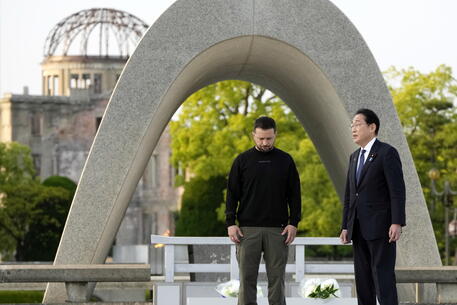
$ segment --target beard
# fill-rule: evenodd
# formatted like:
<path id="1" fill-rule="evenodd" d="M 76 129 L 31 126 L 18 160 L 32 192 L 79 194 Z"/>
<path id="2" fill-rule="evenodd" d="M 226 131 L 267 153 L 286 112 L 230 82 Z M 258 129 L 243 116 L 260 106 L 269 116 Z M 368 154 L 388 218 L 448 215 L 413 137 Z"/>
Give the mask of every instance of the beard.
<path id="1" fill-rule="evenodd" d="M 274 146 L 272 145 L 270 146 L 256 146 L 257 150 L 261 151 L 262 152 L 268 152 L 272 150 Z"/>

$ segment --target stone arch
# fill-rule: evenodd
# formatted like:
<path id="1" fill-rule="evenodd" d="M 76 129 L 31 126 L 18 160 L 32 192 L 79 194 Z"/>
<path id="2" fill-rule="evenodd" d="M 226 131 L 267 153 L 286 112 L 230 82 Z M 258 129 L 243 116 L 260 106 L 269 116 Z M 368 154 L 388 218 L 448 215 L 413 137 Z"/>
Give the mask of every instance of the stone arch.
<path id="1" fill-rule="evenodd" d="M 184 100 L 195 91 L 211 83 L 226 79 L 237 79 L 255 82 L 275 92 L 291 107 L 313 141 L 341 198 L 343 191 L 349 155 L 355 148 L 350 136 L 349 123 L 353 113 L 360 107 L 369 107 L 379 114 L 382 124 L 380 138 L 394 145 L 399 151 L 403 162 L 407 192 L 408 227 L 398 248 L 398 265 L 441 265 L 430 220 L 412 158 L 390 95 L 375 61 L 364 41 L 350 21 L 329 0 L 290 0 L 286 2 L 273 0 L 178 0 L 150 27 L 127 64 L 113 93 L 83 171 L 55 260 L 55 264 L 103 263 L 108 252 L 137 183 L 163 130 L 173 114 Z M 48 287 L 44 302 L 63 302 L 62 289 L 53 284 Z M 405 289 L 404 295 L 408 299 L 412 292 Z"/>

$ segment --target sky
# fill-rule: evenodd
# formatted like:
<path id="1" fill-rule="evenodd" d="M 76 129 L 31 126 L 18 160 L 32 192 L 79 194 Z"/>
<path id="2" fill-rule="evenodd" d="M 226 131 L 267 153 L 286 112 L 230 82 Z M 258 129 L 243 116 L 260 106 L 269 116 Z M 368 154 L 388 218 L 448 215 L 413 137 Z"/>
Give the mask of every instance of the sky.
<path id="1" fill-rule="evenodd" d="M 457 29 L 457 0 L 330 0 L 353 22 L 367 43 L 382 71 L 392 66 L 399 68 L 413 67 L 427 74 L 441 64 L 445 64 L 457 71 L 457 39 L 455 33 Z M 81 10 L 99 7 L 113 8 L 125 11 L 138 17 L 150 25 L 176 0 L 79 0 L 73 1 L 51 0 L 0 0 L 0 96 L 7 92 L 21 94 L 24 86 L 28 86 L 30 94 L 41 94 L 41 71 L 40 64 L 43 59 L 43 49 L 47 35 L 56 24 L 66 17 Z"/>

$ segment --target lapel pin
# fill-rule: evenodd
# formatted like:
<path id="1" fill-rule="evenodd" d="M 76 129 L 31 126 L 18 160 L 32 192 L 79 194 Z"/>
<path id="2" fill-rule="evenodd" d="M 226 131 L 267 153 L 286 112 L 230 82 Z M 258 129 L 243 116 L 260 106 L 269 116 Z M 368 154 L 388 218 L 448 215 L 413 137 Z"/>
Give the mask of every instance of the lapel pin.
<path id="1" fill-rule="evenodd" d="M 376 157 L 376 153 L 372 153 L 371 155 L 370 153 L 368 160 L 369 162 L 374 161 L 372 160 Z"/>

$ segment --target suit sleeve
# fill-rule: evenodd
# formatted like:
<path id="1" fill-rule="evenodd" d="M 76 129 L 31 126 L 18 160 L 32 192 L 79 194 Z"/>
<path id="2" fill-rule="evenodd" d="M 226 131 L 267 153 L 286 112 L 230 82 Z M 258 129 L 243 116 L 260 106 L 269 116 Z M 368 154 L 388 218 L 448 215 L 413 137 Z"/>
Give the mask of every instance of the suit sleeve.
<path id="1" fill-rule="evenodd" d="M 350 181 L 349 181 L 351 165 L 352 155 L 351 155 L 349 159 L 349 167 L 347 173 L 346 183 L 345 190 L 343 206 L 342 221 L 341 230 L 345 230 L 347 229 L 347 225 L 350 201 Z"/>
<path id="2" fill-rule="evenodd" d="M 233 163 L 229 174 L 227 186 L 226 203 L 226 226 L 228 227 L 236 224 L 236 213 L 241 196 L 241 188 L 240 165 L 240 161 L 238 156 Z"/>
<path id="3" fill-rule="evenodd" d="M 289 214 L 290 212 L 289 220 L 289 224 L 298 227 L 298 224 L 301 219 L 301 188 L 299 175 L 295 164 L 292 158 L 289 166 L 288 179 L 288 196 Z"/>
<path id="4" fill-rule="evenodd" d="M 402 169 L 402 166 L 399 155 L 396 149 L 391 146 L 384 157 L 383 164 L 384 172 L 389 192 L 391 208 L 391 212 L 392 224 L 398 224 L 402 226 L 406 225 L 405 209 L 405 205 L 406 195 L 405 186 Z"/>

